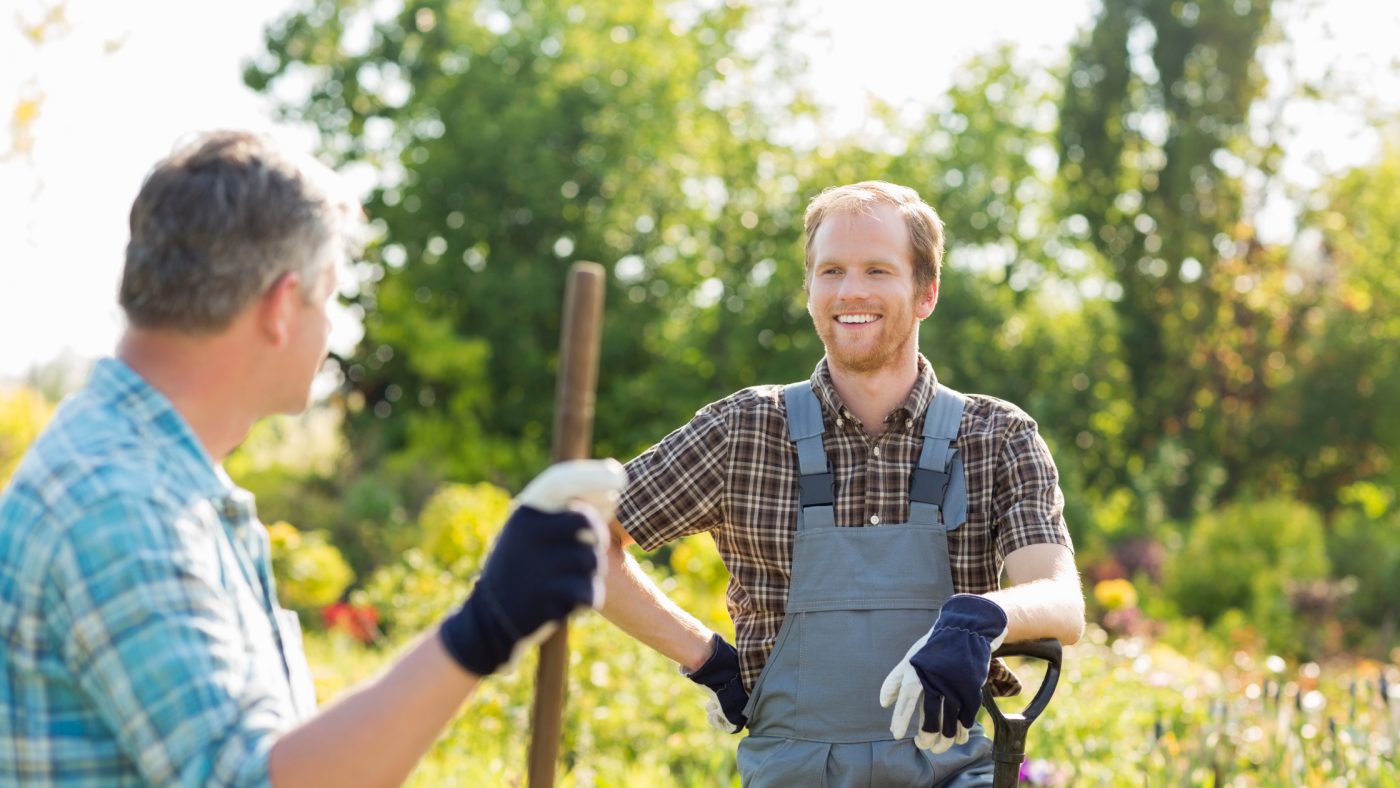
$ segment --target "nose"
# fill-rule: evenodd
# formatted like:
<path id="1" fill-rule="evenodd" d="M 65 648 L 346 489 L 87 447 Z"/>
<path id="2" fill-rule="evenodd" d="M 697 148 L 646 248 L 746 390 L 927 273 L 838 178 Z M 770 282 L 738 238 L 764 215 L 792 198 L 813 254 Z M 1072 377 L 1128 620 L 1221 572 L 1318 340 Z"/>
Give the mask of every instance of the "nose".
<path id="1" fill-rule="evenodd" d="M 861 272 L 853 272 L 842 278 L 839 294 L 840 299 L 848 301 L 866 299 L 871 293 L 868 277 Z"/>

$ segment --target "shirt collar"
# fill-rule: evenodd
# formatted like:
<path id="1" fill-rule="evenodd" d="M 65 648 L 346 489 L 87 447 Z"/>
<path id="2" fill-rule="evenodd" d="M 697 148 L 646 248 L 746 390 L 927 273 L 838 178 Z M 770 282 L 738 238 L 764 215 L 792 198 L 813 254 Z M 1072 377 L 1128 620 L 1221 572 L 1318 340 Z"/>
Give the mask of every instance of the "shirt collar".
<path id="1" fill-rule="evenodd" d="M 142 438 L 149 441 L 174 463 L 173 472 L 184 477 L 176 481 L 193 486 L 198 493 L 207 497 L 225 497 L 233 491 L 234 485 L 207 453 L 189 425 L 168 399 L 125 363 L 115 358 L 103 358 L 95 364 L 86 388 L 87 392 L 129 419 Z"/>
<path id="2" fill-rule="evenodd" d="M 884 420 L 886 424 L 901 423 L 922 417 L 932 400 L 938 384 L 936 375 L 930 363 L 922 354 L 917 354 L 918 374 L 914 384 L 904 401 L 887 415 Z M 832 381 L 828 360 L 823 355 L 810 379 L 813 388 L 825 411 L 834 418 L 848 417 L 846 408 Z"/>

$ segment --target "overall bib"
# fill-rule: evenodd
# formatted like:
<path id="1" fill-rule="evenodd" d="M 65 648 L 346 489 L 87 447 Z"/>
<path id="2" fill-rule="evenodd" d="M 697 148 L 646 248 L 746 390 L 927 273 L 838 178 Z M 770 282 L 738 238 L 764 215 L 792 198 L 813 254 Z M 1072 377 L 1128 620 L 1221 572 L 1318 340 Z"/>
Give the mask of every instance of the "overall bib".
<path id="1" fill-rule="evenodd" d="M 807 381 L 785 388 L 789 433 L 797 448 L 801 475 L 789 597 L 778 637 L 746 705 L 750 733 L 738 746 L 738 765 L 744 785 L 753 788 L 781 787 L 828 788 L 991 785 L 991 742 L 976 724 L 967 743 L 937 756 L 914 746 L 914 724 L 904 738 L 894 739 L 889 732 L 892 710 L 879 707 L 879 691 L 884 678 L 904 657 L 910 646 L 930 629 L 944 601 L 954 592 L 946 536 L 966 520 L 967 497 L 962 461 L 950 444 L 957 436 L 965 397 L 940 385 L 927 410 L 920 459 L 910 482 L 910 522 L 869 527 L 835 527 L 833 479 L 823 446 L 820 404 Z"/>

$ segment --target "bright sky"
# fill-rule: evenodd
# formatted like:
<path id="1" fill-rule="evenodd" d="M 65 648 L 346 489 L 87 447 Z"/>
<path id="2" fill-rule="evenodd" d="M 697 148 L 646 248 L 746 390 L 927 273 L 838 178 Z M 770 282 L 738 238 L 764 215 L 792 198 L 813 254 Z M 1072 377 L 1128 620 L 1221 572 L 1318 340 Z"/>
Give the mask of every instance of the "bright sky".
<path id="1" fill-rule="evenodd" d="M 32 366 L 68 354 L 89 358 L 110 353 L 122 327 L 115 294 L 126 236 L 126 214 L 147 169 L 181 138 L 202 129 L 240 127 L 269 131 L 304 151 L 313 147 L 310 133 L 273 124 L 266 103 L 241 85 L 241 60 L 260 50 L 262 26 L 294 4 L 288 0 L 241 0 L 229 3 L 193 3 L 176 0 L 68 0 L 69 33 L 38 50 L 20 35 L 9 12 L 0 19 L 0 108 L 9 113 L 17 97 L 39 88 L 45 94 L 30 159 L 0 160 L 0 267 L 0 380 L 19 376 Z M 805 44 L 812 59 L 811 78 L 821 100 L 835 109 L 835 129 L 856 129 L 868 95 L 895 101 L 935 101 L 959 63 L 1002 40 L 1014 41 L 1019 51 L 1038 60 L 1057 57 L 1092 13 L 1092 0 L 987 0 L 959 3 L 904 0 L 805 0 L 816 28 L 832 31 Z M 1360 70 L 1388 63 L 1400 34 L 1400 7 L 1382 12 L 1369 0 L 1323 0 L 1321 20 L 1334 28 L 1337 47 L 1299 47 L 1310 57 L 1352 62 Z M 1317 146 L 1329 152 L 1328 166 L 1359 162 L 1373 151 L 1375 142 L 1317 117 L 1314 137 L 1342 144 Z M 46 0 L 18 0 L 20 13 L 37 18 Z M 8 124 L 0 128 L 0 151 L 12 143 Z M 1400 89 L 1391 71 L 1388 89 Z"/>

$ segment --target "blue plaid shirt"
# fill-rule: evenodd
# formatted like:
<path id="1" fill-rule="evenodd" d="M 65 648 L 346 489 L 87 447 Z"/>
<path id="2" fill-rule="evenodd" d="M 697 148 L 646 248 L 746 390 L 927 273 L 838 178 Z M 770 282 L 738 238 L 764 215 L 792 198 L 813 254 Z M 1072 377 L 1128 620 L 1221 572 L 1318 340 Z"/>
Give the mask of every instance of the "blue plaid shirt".
<path id="1" fill-rule="evenodd" d="M 283 657 L 283 641 L 300 638 L 279 625 L 266 531 L 257 520 L 249 493 L 236 488 L 211 460 L 171 403 L 122 362 L 101 360 L 85 388 L 66 401 L 29 452 L 0 500 L 0 783 L 30 785 L 267 785 L 267 758 L 274 739 L 299 719 L 289 677 L 298 658 Z"/>

